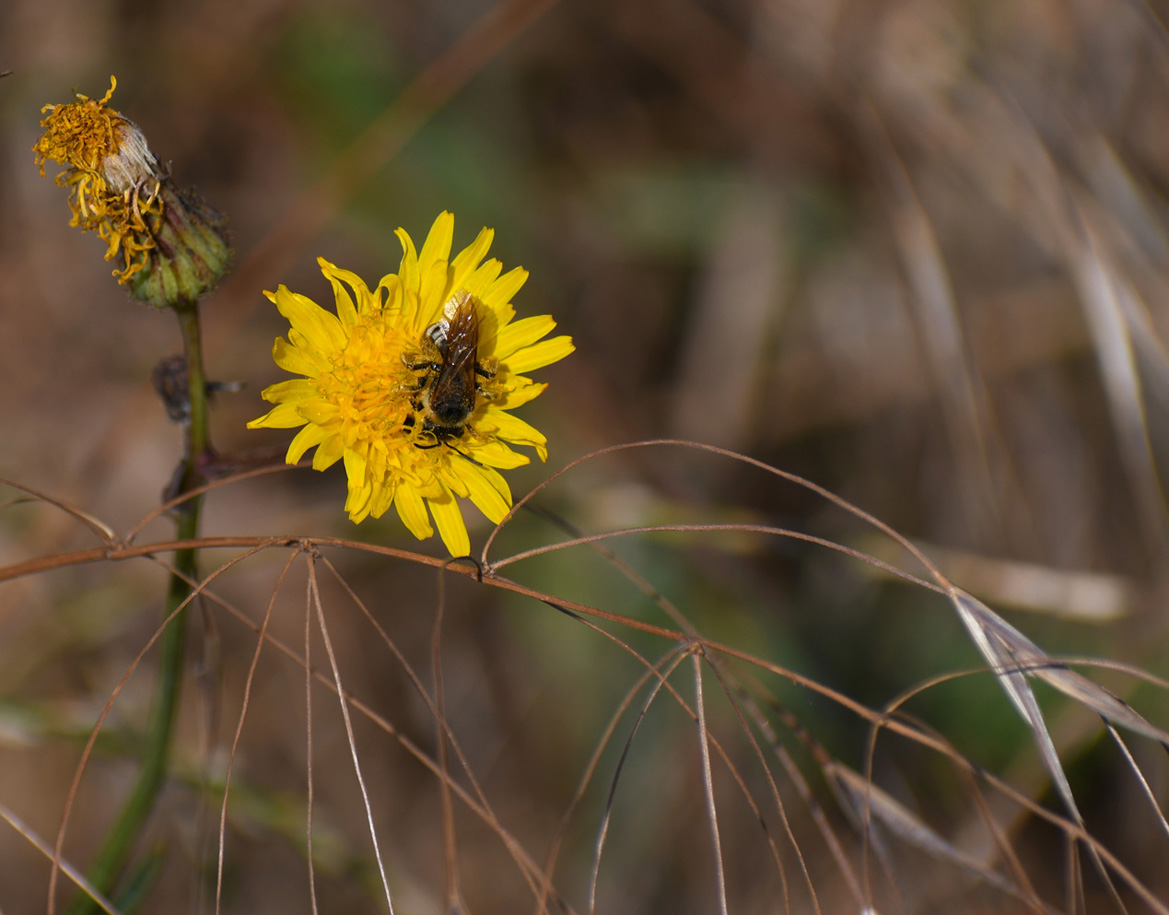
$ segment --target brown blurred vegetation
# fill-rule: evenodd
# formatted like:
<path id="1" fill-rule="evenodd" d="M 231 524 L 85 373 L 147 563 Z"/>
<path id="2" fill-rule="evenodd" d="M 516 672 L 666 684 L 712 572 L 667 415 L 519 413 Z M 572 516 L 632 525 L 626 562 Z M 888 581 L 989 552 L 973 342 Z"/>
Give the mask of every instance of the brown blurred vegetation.
<path id="1" fill-rule="evenodd" d="M 551 462 L 512 475 L 517 495 L 588 450 L 642 438 L 679 437 L 728 447 L 813 479 L 931 548 L 962 585 L 999 607 L 1049 651 L 1109 657 L 1165 674 L 1166 518 L 1162 478 L 1169 447 L 1166 195 L 1169 179 L 1169 7 L 1116 0 L 653 0 L 625 3 L 212 0 L 201 4 L 8 0 L 0 8 L 0 160 L 0 475 L 48 492 L 122 530 L 157 505 L 180 448 L 150 388 L 150 368 L 179 345 L 173 322 L 134 303 L 111 280 L 100 241 L 69 228 L 64 192 L 32 167 L 39 106 L 120 83 L 112 104 L 142 127 L 180 185 L 193 184 L 230 218 L 238 270 L 204 307 L 210 377 L 248 385 L 218 402 L 212 435 L 224 454 L 284 444 L 286 436 L 246 432 L 263 387 L 281 377 L 267 353 L 286 325 L 259 292 L 281 283 L 328 304 L 318 254 L 371 280 L 397 268 L 396 226 L 420 238 L 443 207 L 456 212 L 456 247 L 486 224 L 498 230 L 493 253 L 532 272 L 516 303 L 522 314 L 552 313 L 578 344 L 575 356 L 541 373 L 550 390 L 524 414 L 550 438 Z M 807 544 L 706 535 L 621 541 L 613 547 L 712 636 L 739 643 L 876 707 L 930 675 L 980 664 L 942 602 Z M 641 670 L 547 608 L 460 585 L 447 595 L 446 643 L 450 720 L 507 821 L 538 859 L 606 720 Z M 0 586 L 0 799 L 51 839 L 81 742 L 117 679 L 156 626 L 163 572 L 125 564 L 62 571 Z M 589 463 L 553 486 L 543 504 L 588 532 L 652 523 L 763 521 L 879 551 L 856 521 L 791 487 L 711 456 L 663 447 Z M 308 911 L 303 848 L 303 683 L 294 666 L 262 659 L 241 758 L 241 806 L 229 825 L 227 911 Z M 711 911 L 710 844 L 700 809 L 669 802 L 696 779 L 686 719 L 671 707 L 621 778 L 622 813 L 601 868 L 604 911 Z M 195 827 L 204 724 L 229 741 L 254 637 L 220 619 L 207 677 L 192 677 L 178 783 L 156 819 L 170 855 L 152 911 L 187 911 L 208 838 Z M 234 485 L 209 499 L 206 533 L 327 533 L 416 548 L 392 517 L 354 529 L 343 515 L 341 467 L 321 476 L 302 470 Z M 435 910 L 440 841 L 434 780 L 368 727 L 357 730 L 406 912 Z M 322 889 L 330 911 L 380 911 L 334 699 L 316 698 Z M 916 708 L 979 764 L 1035 775 L 1028 739 L 991 679 L 930 691 Z M 1163 853 L 1129 817 L 1131 775 L 1090 739 L 1068 760 L 1093 830 L 1164 896 Z M 125 789 L 152 673 L 147 663 L 117 707 L 106 747 L 87 774 L 66 853 L 83 865 Z M 424 672 L 435 600 L 433 572 L 340 556 L 347 577 Z M 395 666 L 334 593 L 346 685 L 428 746 L 434 728 Z M 512 571 L 532 586 L 653 620 L 657 611 L 600 558 L 575 550 Z M 471 910 L 500 913 L 531 902 L 495 839 L 470 821 L 461 847 Z M 88 546 L 76 524 L 48 508 L 11 505 L 0 516 L 0 563 Z M 42 907 L 48 864 L 11 831 L 0 831 L 0 910 L 23 913 Z M 965 814 L 928 760 L 891 757 L 878 769 L 947 833 Z M 726 826 L 736 911 L 775 911 L 776 886 L 745 823 Z M 799 719 L 839 758 L 860 769 L 865 729 L 835 708 L 792 691 Z M 909 896 L 910 911 L 1005 911 L 995 894 L 948 870 Z M 577 910 L 612 764 L 574 825 L 563 890 Z M 260 619 L 283 556 L 224 583 L 226 597 Z M 1050 834 L 1024 843 L 1040 890 L 1058 895 L 1063 850 Z M 505 551 L 564 537 L 541 519 L 521 518 L 503 537 Z M 301 576 L 278 606 L 280 637 L 302 643 Z M 826 851 L 806 849 L 827 912 L 835 909 Z M 1154 788 L 1164 795 L 1165 763 L 1149 758 Z M 1162 696 L 1143 713 L 1169 726 Z"/>

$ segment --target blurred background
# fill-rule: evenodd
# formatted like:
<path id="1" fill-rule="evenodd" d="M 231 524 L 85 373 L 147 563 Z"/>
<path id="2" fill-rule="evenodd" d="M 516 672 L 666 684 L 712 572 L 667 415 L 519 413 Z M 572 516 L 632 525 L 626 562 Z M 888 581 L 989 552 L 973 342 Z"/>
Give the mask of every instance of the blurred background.
<path id="1" fill-rule="evenodd" d="M 521 314 L 553 314 L 578 352 L 538 374 L 551 388 L 522 415 L 548 435 L 550 459 L 508 477 L 517 496 L 591 450 L 642 439 L 683 438 L 738 451 L 831 489 L 922 545 L 947 573 L 1055 654 L 1102 656 L 1166 674 L 1166 466 L 1169 393 L 1166 203 L 1169 180 L 1169 3 L 1110 0 L 646 0 L 640 3 L 215 0 L 196 4 L 7 0 L 1 6 L 0 154 L 0 475 L 45 492 L 123 531 L 157 505 L 181 450 L 149 383 L 153 365 L 180 346 L 173 319 L 135 304 L 112 280 L 101 240 L 69 228 L 66 194 L 32 165 L 41 106 L 118 87 L 111 104 L 139 125 L 180 186 L 193 185 L 230 220 L 237 269 L 204 306 L 209 376 L 246 385 L 218 400 L 212 436 L 223 455 L 284 446 L 289 436 L 243 428 L 265 410 L 258 391 L 282 377 L 268 353 L 287 325 L 260 292 L 281 283 L 331 306 L 318 255 L 374 281 L 398 267 L 397 226 L 420 241 L 441 209 L 456 213 L 456 250 L 494 226 L 493 256 L 532 272 L 515 305 Z M 877 707 L 936 674 L 983 666 L 943 600 L 816 545 L 726 533 L 625 538 L 610 545 L 704 632 Z M 459 583 L 445 594 L 449 718 L 507 825 L 539 861 L 605 724 L 643 669 L 609 643 L 542 605 Z M 145 563 L 73 568 L 0 585 L 0 800 L 51 841 L 81 745 L 108 694 L 157 625 L 165 573 Z M 603 457 L 575 469 L 540 495 L 541 506 L 588 533 L 649 524 L 765 523 L 826 537 L 921 573 L 860 521 L 805 490 L 712 454 L 660 446 Z M 661 712 L 620 781 L 598 898 L 610 912 L 711 911 L 714 895 L 691 722 L 675 705 Z M 265 655 L 259 666 L 228 827 L 226 912 L 309 910 L 303 845 L 304 677 L 286 660 Z M 175 784 L 142 847 L 166 846 L 166 869 L 145 911 L 195 911 L 215 831 L 191 812 L 219 802 L 199 772 L 222 770 L 255 637 L 211 607 L 198 633 Z M 320 476 L 305 469 L 232 484 L 209 497 L 204 533 L 336 535 L 439 554 L 440 543 L 415 544 L 392 515 L 353 528 L 344 513 L 341 467 Z M 433 911 L 440 896 L 440 826 L 434 778 L 368 723 L 359 733 L 404 911 Z M 1165 899 L 1164 854 L 1122 761 L 1077 714 L 1052 700 L 1049 711 L 1066 729 L 1065 762 L 1093 832 Z M 316 715 L 321 808 L 318 889 L 334 911 L 381 911 L 340 721 L 323 690 Z M 912 707 L 969 757 L 1050 803 L 1026 730 L 985 675 L 927 691 Z M 128 784 L 152 675 L 149 658 L 120 699 L 81 793 L 65 852 L 83 867 Z M 426 681 L 437 579 L 426 569 L 343 553 L 333 558 Z M 348 687 L 433 753 L 433 724 L 393 659 L 334 587 L 338 647 Z M 666 618 L 604 558 L 577 548 L 509 568 L 524 584 L 658 624 Z M 895 747 L 877 760 L 883 786 L 952 838 L 967 821 L 964 791 L 933 757 Z M 469 910 L 509 912 L 533 900 L 492 831 L 468 817 L 461 855 Z M 0 563 L 94 545 L 73 520 L 47 507 L 10 503 L 0 515 Z M 734 911 L 775 911 L 780 883 L 747 811 L 728 803 Z M 1004 911 L 1003 898 L 950 866 L 903 875 L 906 911 Z M 581 912 L 596 832 L 625 726 L 570 828 L 558 890 Z M 865 724 L 825 700 L 773 683 L 820 746 L 852 768 L 864 768 Z M 0 830 L 0 911 L 43 907 L 49 864 L 17 833 Z M 269 555 L 226 577 L 219 593 L 259 622 L 287 555 Z M 1058 834 L 1018 829 L 1035 885 L 1058 906 L 1065 852 Z M 303 568 L 278 592 L 276 631 L 291 644 L 303 643 Z M 533 514 L 506 528 L 495 556 L 567 537 L 558 525 Z M 1162 693 L 1099 674 L 1158 725 L 1169 725 Z M 823 910 L 836 912 L 828 849 L 802 839 Z M 1138 760 L 1163 798 L 1166 765 L 1150 752 Z M 815 791 L 824 791 L 806 744 L 788 734 Z M 621 634 L 654 659 L 669 646 Z"/>

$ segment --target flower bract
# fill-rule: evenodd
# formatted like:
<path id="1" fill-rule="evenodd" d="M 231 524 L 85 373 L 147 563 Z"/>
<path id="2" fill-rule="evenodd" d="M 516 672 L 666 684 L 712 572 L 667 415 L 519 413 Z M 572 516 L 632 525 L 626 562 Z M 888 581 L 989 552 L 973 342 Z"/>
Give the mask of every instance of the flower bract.
<path id="1" fill-rule="evenodd" d="M 471 245 L 451 257 L 454 217 L 446 211 L 436 219 L 420 251 L 402 228 L 397 231 L 404 252 L 398 272 L 384 276 L 372 291 L 356 274 L 318 259 L 335 297 L 335 313 L 284 286 L 265 294 L 291 324 L 287 338 L 277 338 L 272 354 L 278 366 L 301 377 L 273 384 L 261 394 L 276 407 L 248 427 L 299 428 L 285 459 L 295 464 L 314 446 L 312 466 L 321 471 L 342 460 L 349 480 L 345 509 L 354 522 L 381 515 L 393 505 L 407 528 L 420 539 L 432 536 L 436 527 L 452 557 L 469 554 L 469 538 L 457 499 L 467 498 L 491 521 L 499 523 L 512 505 L 511 491 L 501 472 L 528 463 L 529 458 L 512 447 L 527 446 L 546 459 L 546 436 L 510 412 L 537 397 L 546 387 L 525 374 L 566 357 L 574 348 L 570 336 L 546 337 L 556 324 L 548 315 L 516 319 L 511 300 L 529 276 L 521 267 L 503 273 L 500 261 L 486 258 L 494 233 L 485 227 Z"/>

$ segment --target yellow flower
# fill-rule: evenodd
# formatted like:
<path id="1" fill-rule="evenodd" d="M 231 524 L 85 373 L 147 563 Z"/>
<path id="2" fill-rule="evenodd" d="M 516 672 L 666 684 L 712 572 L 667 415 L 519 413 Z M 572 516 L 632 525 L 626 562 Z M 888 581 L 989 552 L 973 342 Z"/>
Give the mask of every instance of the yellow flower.
<path id="1" fill-rule="evenodd" d="M 124 281 L 145 264 L 144 253 L 154 246 L 145 218 L 162 212 L 158 194 L 163 174 L 140 129 L 108 105 L 117 84 L 112 75 L 110 89 L 99 101 L 75 92 L 75 102 L 62 105 L 47 105 L 42 108 L 44 132 L 33 148 L 42 176 L 47 159 L 69 167 L 57 176 L 57 184 L 70 188 L 71 224 L 95 231 L 108 243 L 107 261 L 122 251 L 125 266 L 119 277 Z"/>
<path id="2" fill-rule="evenodd" d="M 43 176 L 45 161 L 54 161 L 68 167 L 55 178 L 58 185 L 70 188 L 71 225 L 95 232 L 107 243 L 106 261 L 121 256 L 121 267 L 114 274 L 138 298 L 164 308 L 181 300 L 192 301 L 210 289 L 225 271 L 231 255 L 222 218 L 192 191 L 176 189 L 150 149 L 141 129 L 108 105 L 117 84 L 112 75 L 110 90 L 98 101 L 76 92 L 74 103 L 43 106 L 42 135 L 34 146 L 35 162 Z"/>
<path id="3" fill-rule="evenodd" d="M 546 437 L 509 411 L 534 399 L 546 388 L 523 374 L 562 359 L 575 349 L 569 336 L 543 339 L 556 325 L 549 315 L 515 320 L 511 298 L 527 280 L 527 271 L 518 267 L 504 274 L 499 260 L 484 261 L 494 233 L 485 227 L 474 242 L 451 259 L 454 216 L 444 211 L 437 219 L 419 253 L 403 228 L 397 231 L 404 253 L 398 273 L 384 276 L 372 292 L 358 276 L 318 258 L 336 299 L 336 315 L 281 285 L 275 293 L 264 292 L 291 324 L 287 339 L 277 338 L 272 354 L 279 367 L 304 377 L 271 385 L 261 395 L 277 406 L 248 427 L 302 428 L 291 443 L 285 460 L 294 464 L 315 445 L 312 467 L 320 471 L 343 459 L 348 479 L 347 511 L 354 522 L 382 515 L 393 504 L 406 527 L 420 540 L 434 535 L 430 515 L 452 557 L 469 554 L 469 539 L 456 497 L 468 498 L 493 522 L 501 521 L 513 503 L 509 487 L 499 471 L 528 463 L 529 457 L 511 450 L 511 445 L 531 446 L 544 461 Z"/>

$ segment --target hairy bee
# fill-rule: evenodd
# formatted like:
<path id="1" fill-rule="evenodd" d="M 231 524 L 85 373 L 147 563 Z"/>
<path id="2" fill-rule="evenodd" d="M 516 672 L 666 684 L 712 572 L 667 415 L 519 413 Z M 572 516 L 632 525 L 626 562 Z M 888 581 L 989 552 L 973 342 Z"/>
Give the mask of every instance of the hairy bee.
<path id="1" fill-rule="evenodd" d="M 413 406 L 422 416 L 422 429 L 434 436 L 434 443 L 417 445 L 422 448 L 434 447 L 462 436 L 466 428 L 466 420 L 474 410 L 478 396 L 488 397 L 479 384 L 479 378 L 489 379 L 496 373 L 478 360 L 480 318 L 474 297 L 467 292 L 460 292 L 445 305 L 443 318 L 427 329 L 423 353 L 403 356 L 408 369 L 421 373 Z"/>

